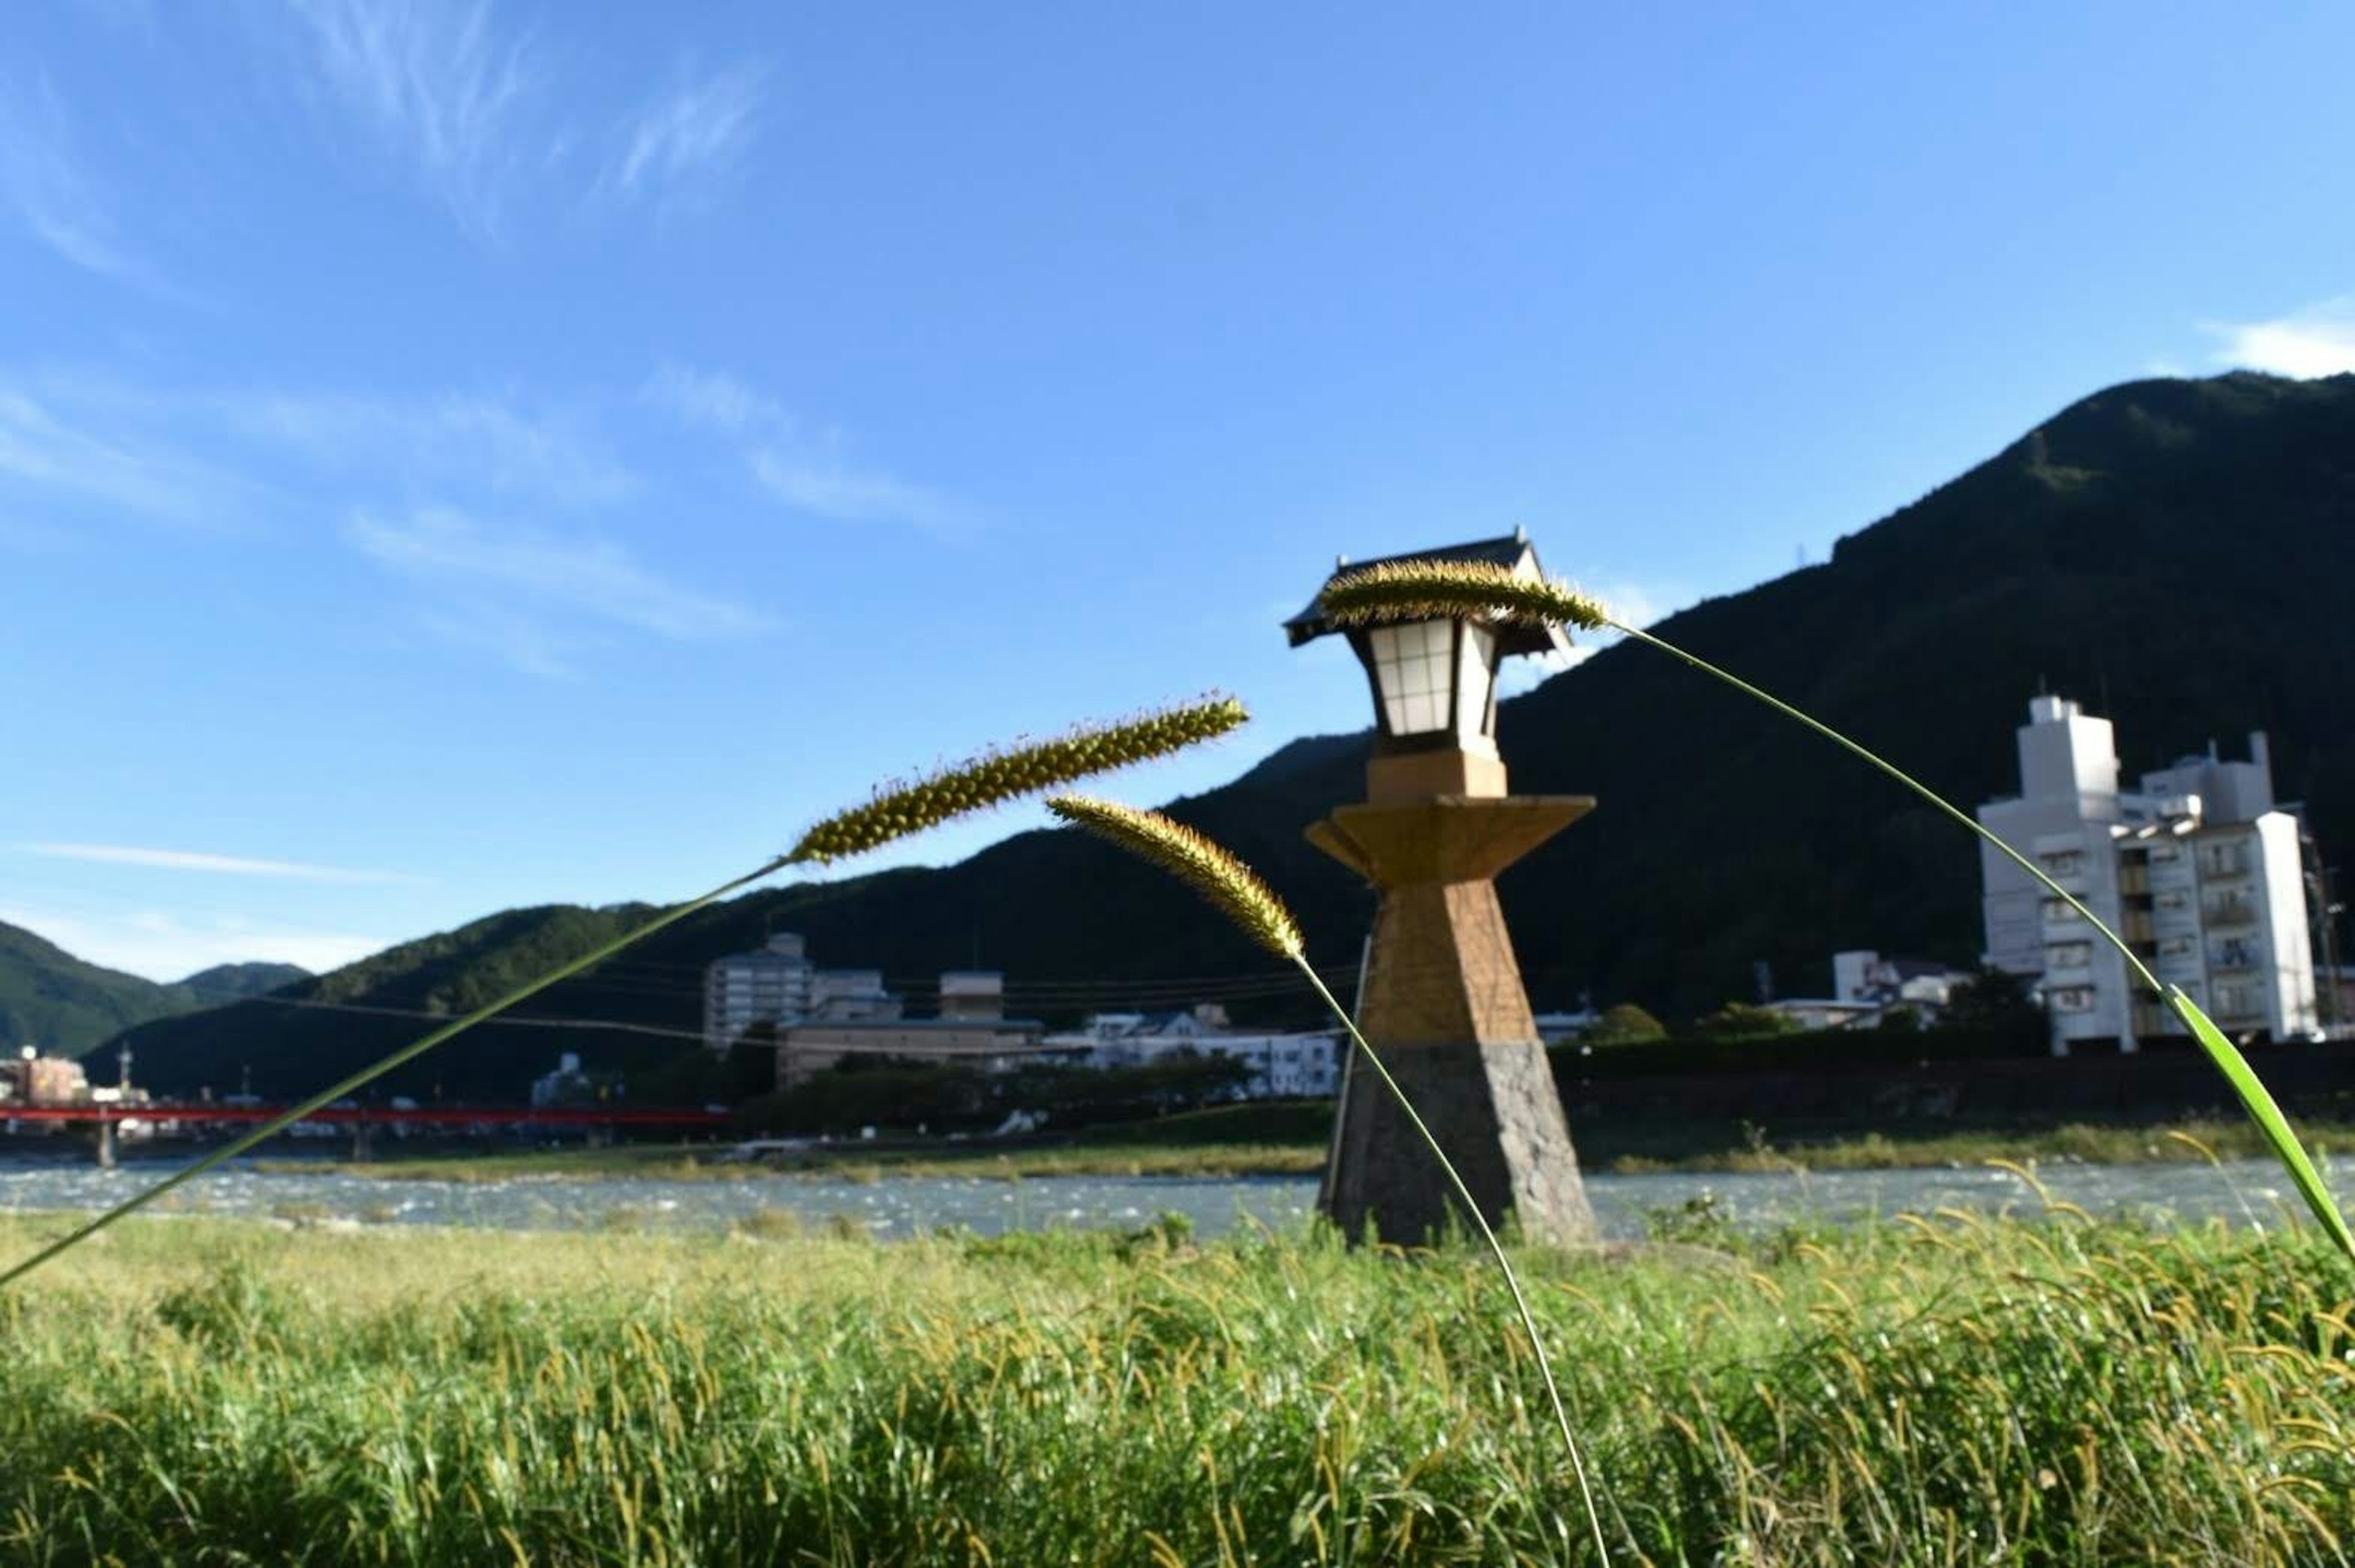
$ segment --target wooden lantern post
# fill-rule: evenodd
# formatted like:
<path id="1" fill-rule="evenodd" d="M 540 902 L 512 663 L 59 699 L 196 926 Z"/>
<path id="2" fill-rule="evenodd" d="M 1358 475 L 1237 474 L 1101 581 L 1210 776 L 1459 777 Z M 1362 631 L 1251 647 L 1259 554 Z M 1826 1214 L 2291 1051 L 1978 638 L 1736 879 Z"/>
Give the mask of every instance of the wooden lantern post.
<path id="1" fill-rule="evenodd" d="M 1491 1225 L 1513 1218 L 1528 1239 L 1565 1245 L 1593 1243 L 1596 1232 L 1561 1106 L 1495 892 L 1493 877 L 1594 806 L 1591 796 L 1511 796 L 1494 738 L 1497 670 L 1501 657 L 1567 647 L 1561 633 L 1460 618 L 1357 628 L 1333 626 L 1313 604 L 1285 625 L 1293 645 L 1342 631 L 1367 670 L 1378 716 L 1366 803 L 1341 806 L 1306 831 L 1311 843 L 1368 880 L 1380 894 L 1360 990 L 1359 1025 L 1453 1160 Z M 1353 1060 L 1347 1072 L 1319 1206 L 1351 1238 L 1421 1243 L 1461 1218 L 1444 1176 L 1376 1073 Z M 1391 559 L 1491 561 L 1533 576 L 1540 570 L 1525 533 Z"/>

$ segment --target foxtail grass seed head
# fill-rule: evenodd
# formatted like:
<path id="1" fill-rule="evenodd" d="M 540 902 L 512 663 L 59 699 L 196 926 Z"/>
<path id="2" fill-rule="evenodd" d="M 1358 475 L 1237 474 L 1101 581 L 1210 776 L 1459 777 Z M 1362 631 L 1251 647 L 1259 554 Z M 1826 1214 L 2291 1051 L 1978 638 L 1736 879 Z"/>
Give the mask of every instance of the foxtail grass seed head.
<path id="1" fill-rule="evenodd" d="M 1296 923 L 1277 896 L 1241 860 L 1215 842 L 1163 815 L 1088 796 L 1063 795 L 1045 802 L 1053 814 L 1167 870 L 1189 884 L 1260 944 L 1283 957 L 1299 960 L 1305 945 Z"/>
<path id="2" fill-rule="evenodd" d="M 1320 597 L 1320 608 L 1331 620 L 1348 624 L 1482 615 L 1526 624 L 1556 623 L 1596 632 L 1610 624 L 1609 612 L 1598 600 L 1562 581 L 1516 575 L 1510 569 L 1488 563 L 1429 560 L 1377 563 L 1338 575 L 1327 583 Z"/>
<path id="3" fill-rule="evenodd" d="M 868 850 L 964 815 L 1085 777 L 1157 758 L 1227 733 L 1246 721 L 1249 714 L 1238 699 L 1214 693 L 1200 699 L 1112 724 L 1080 727 L 1056 739 L 993 750 L 918 781 L 882 785 L 869 801 L 827 818 L 809 829 L 786 857 L 788 862 L 822 864 Z"/>

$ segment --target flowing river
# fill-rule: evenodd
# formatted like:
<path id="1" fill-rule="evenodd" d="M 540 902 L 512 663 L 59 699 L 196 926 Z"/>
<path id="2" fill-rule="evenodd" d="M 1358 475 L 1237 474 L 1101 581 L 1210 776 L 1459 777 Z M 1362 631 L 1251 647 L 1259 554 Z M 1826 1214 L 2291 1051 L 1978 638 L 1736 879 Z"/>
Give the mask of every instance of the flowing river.
<path id="1" fill-rule="evenodd" d="M 507 1230 L 657 1229 L 720 1230 L 766 1212 L 788 1211 L 815 1228 L 852 1226 L 879 1239 L 909 1237 L 952 1226 L 985 1234 L 1061 1227 L 1135 1229 L 1167 1212 L 1182 1213 L 1204 1237 L 1255 1223 L 1281 1232 L 1303 1224 L 1313 1211 L 1316 1183 L 1307 1178 L 887 1178 L 859 1181 L 763 1173 L 729 1179 L 536 1177 L 467 1182 L 243 1168 L 233 1163 L 170 1193 L 158 1209 L 314 1223 L 457 1226 Z M 1606 1236 L 1641 1238 L 1650 1217 L 1696 1205 L 1753 1230 L 1800 1221 L 1842 1222 L 1945 1209 L 2036 1217 L 2045 1203 L 2019 1177 L 1996 1168 L 1934 1168 L 1810 1173 L 1588 1173 L 1585 1186 Z M 2094 1213 L 2179 1223 L 2220 1218 L 2232 1224 L 2276 1226 L 2298 1202 L 2278 1167 L 2266 1160 L 2222 1164 L 2046 1165 L 2038 1173 L 2051 1197 Z M 102 1209 L 170 1172 L 170 1164 L 133 1161 L 110 1172 L 88 1164 L 0 1157 L 0 1213 Z M 2340 1189 L 2348 1161 L 2325 1161 L 2325 1175 Z"/>

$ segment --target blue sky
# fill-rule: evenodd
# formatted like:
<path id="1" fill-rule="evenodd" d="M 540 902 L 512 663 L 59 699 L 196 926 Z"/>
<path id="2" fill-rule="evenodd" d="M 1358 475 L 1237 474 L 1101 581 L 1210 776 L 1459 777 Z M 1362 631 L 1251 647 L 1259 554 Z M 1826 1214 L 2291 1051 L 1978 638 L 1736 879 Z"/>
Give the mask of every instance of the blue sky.
<path id="1" fill-rule="evenodd" d="M 1120 785 L 1143 800 L 1213 785 L 1296 734 L 1361 726 L 1364 689 L 1337 647 L 1289 652 L 1276 628 L 1342 552 L 1361 556 L 1528 526 L 1552 570 L 1656 612 L 1786 571 L 2105 383 L 2243 364 L 2307 375 L 2355 368 L 2354 12 L 2323 5 L 2162 16 L 2148 6 L 1687 8 L 1255 6 L 598 7 L 405 0 L 236 0 L 206 6 L 54 0 L 0 18 L 0 912 L 99 961 L 162 977 L 240 956 L 325 965 L 513 903 L 681 897 L 753 862 L 875 781 L 1000 740 L 1221 687 L 1259 713 L 1244 738 Z M 909 848 L 940 860 L 1043 818 L 1026 806 Z"/>

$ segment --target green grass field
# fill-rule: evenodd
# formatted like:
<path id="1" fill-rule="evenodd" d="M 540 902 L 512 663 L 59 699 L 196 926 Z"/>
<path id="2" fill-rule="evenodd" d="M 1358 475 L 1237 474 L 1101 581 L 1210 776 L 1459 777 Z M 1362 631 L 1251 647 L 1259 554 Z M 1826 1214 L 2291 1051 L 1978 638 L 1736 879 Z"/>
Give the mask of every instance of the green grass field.
<path id="1" fill-rule="evenodd" d="M 0 1297 L 0 1561 L 14 1563 L 1568 1563 L 1592 1560 L 1563 1455 L 1492 1264 L 1469 1252 L 1402 1258 L 1264 1236 L 1198 1248 L 1175 1233 L 945 1238 L 885 1246 L 804 1235 L 782 1215 L 727 1237 L 301 1232 L 189 1217 L 129 1222 Z M 1944 1219 L 1614 1261 L 1520 1255 L 1584 1442 L 1618 1561 L 1667 1563 L 2335 1563 L 2355 1522 L 2355 1278 L 2311 1234 L 2149 1233 L 2063 1219 L 2039 1226 Z M 0 1256 L 15 1256 L 59 1221 L 0 1219 Z"/>

